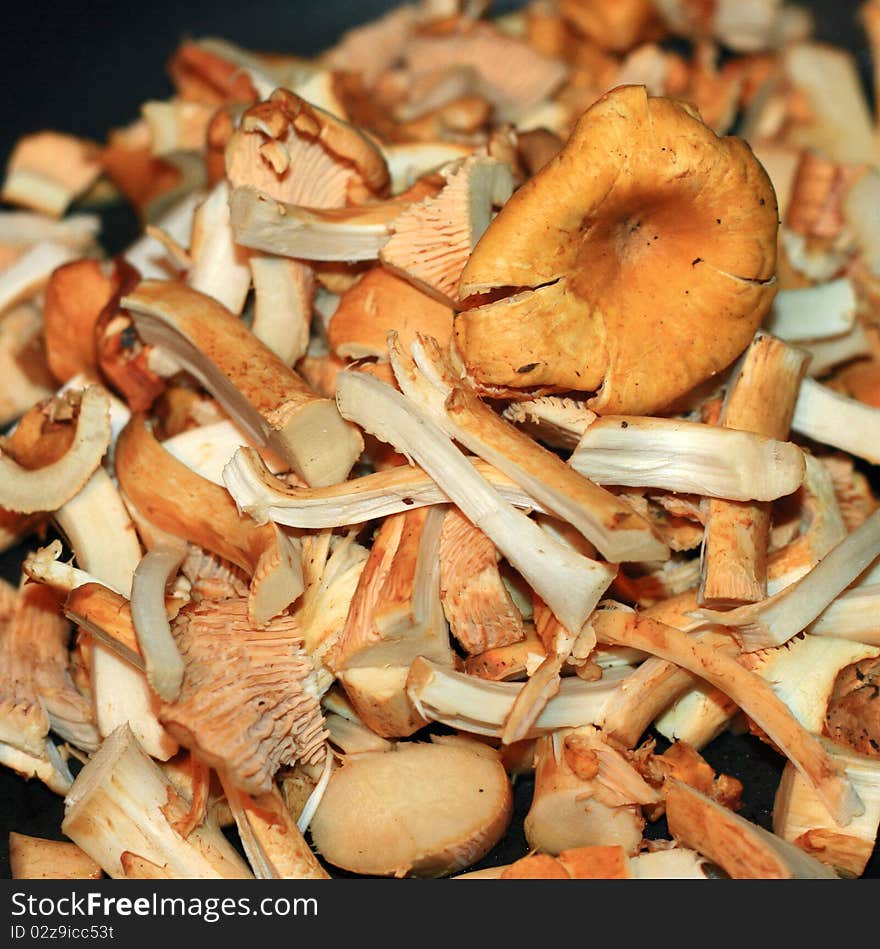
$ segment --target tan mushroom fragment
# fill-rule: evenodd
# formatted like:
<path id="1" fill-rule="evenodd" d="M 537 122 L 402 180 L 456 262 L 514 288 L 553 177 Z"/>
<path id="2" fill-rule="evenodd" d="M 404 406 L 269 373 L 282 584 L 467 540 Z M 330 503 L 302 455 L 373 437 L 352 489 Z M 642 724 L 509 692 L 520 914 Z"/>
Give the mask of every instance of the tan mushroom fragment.
<path id="1" fill-rule="evenodd" d="M 248 256 L 254 295 L 253 333 L 285 363 L 292 366 L 307 353 L 316 281 L 311 268 L 303 261 L 251 251 Z"/>
<path id="2" fill-rule="evenodd" d="M 268 621 L 288 607 L 303 590 L 299 542 L 274 525 L 258 525 L 240 516 L 234 502 L 225 489 L 198 474 L 167 451 L 149 430 L 143 414 L 135 414 L 118 439 L 115 456 L 115 467 L 120 486 L 129 502 L 147 521 L 160 529 L 209 551 L 245 570 L 251 579 L 248 603 L 251 616 L 258 625 Z"/>
<path id="3" fill-rule="evenodd" d="M 140 335 L 146 341 L 167 351 L 213 394 L 247 435 L 288 461 L 304 479 L 314 486 L 344 481 L 362 449 L 362 440 L 356 429 L 342 420 L 333 403 L 314 394 L 294 371 L 287 366 L 224 307 L 202 294 L 173 282 L 145 281 L 123 299 L 123 305 L 130 311 Z"/>
<path id="4" fill-rule="evenodd" d="M 643 87 L 614 89 L 586 112 L 563 151 L 514 194 L 484 234 L 462 274 L 460 293 L 465 298 L 503 288 L 531 288 L 462 312 L 456 322 L 456 342 L 469 374 L 477 384 L 519 389 L 547 385 L 597 394 L 587 405 L 604 414 L 647 413 L 664 408 L 688 390 L 724 369 L 741 353 L 771 304 L 776 251 L 776 206 L 770 181 L 743 141 L 733 138 L 719 139 L 678 102 L 647 96 Z M 671 354 L 663 374 L 648 371 L 662 351 Z M 575 170 L 586 165 L 598 170 L 587 186 Z M 675 301 L 676 321 L 668 320 L 660 299 Z M 712 314 L 712 332 L 699 333 L 707 314 Z"/>
<path id="5" fill-rule="evenodd" d="M 12 879 L 42 879 L 93 880 L 100 879 L 103 874 L 100 866 L 76 845 L 68 841 L 51 840 L 10 832 L 9 837 L 9 856 Z"/>
<path id="6" fill-rule="evenodd" d="M 442 508 L 418 509 L 387 518 L 378 531 L 351 602 L 345 624 L 325 662 L 336 673 L 359 717 L 381 737 L 407 737 L 426 723 L 411 704 L 405 689 L 411 662 L 419 655 L 439 664 L 452 667 L 453 656 L 440 598 L 440 545 L 444 512 Z"/>
<path id="7" fill-rule="evenodd" d="M 463 513 L 493 541 L 498 549 L 542 598 L 568 629 L 579 630 L 613 578 L 614 571 L 608 565 L 588 559 L 543 533 L 536 524 L 510 506 L 479 474 L 442 429 L 415 403 L 387 385 L 363 374 L 343 373 L 338 384 L 337 403 L 343 416 L 357 422 L 364 429 L 410 457 L 431 476 Z"/>
<path id="8" fill-rule="evenodd" d="M 703 543 L 699 600 L 701 605 L 723 607 L 762 600 L 767 594 L 767 560 L 771 512 L 769 502 L 757 503 L 738 502 L 725 499 L 709 499 Z M 758 333 L 750 346 L 729 383 L 719 423 L 726 428 L 749 431 L 781 441 L 787 439 L 801 379 L 807 367 L 808 355 L 773 337 Z"/>
<path id="9" fill-rule="evenodd" d="M 164 869 L 170 877 L 181 879 L 252 878 L 249 869 L 216 824 L 206 823 L 196 828 L 184 839 L 172 824 L 187 814 L 190 803 L 180 795 L 156 763 L 144 751 L 126 725 L 122 725 L 105 740 L 97 753 L 80 772 L 65 800 L 65 815 L 61 830 L 112 877 L 117 878 L 126 875 L 121 860 L 123 853 L 131 852 Z"/>
<path id="10" fill-rule="evenodd" d="M 463 739 L 441 739 L 432 743 L 401 742 L 393 752 L 369 752 L 347 757 L 340 768 L 334 771 L 311 825 L 312 841 L 323 858 L 332 864 L 363 875 L 441 877 L 476 863 L 501 839 L 511 820 L 513 803 L 510 782 L 494 749 Z M 447 801 L 443 819 L 438 820 L 436 800 Z"/>
<path id="11" fill-rule="evenodd" d="M 0 409 L 0 425 L 7 426 L 38 402 L 48 398 L 54 393 L 55 383 L 47 363 L 42 336 L 43 321 L 39 309 L 31 304 L 22 304 L 0 316 Z"/>
<path id="12" fill-rule="evenodd" d="M 503 416 L 523 429 L 536 440 L 555 448 L 574 450 L 584 433 L 596 419 L 596 415 L 579 400 L 556 396 L 544 396 L 529 400 L 512 402 L 503 410 Z"/>

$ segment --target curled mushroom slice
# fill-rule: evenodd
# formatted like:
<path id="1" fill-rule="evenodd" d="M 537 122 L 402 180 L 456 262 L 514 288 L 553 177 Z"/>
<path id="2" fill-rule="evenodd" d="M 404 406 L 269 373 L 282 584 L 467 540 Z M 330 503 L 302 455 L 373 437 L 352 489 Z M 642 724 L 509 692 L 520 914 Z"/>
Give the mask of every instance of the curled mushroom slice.
<path id="1" fill-rule="evenodd" d="M 813 879 L 836 878 L 836 874 L 813 857 L 759 826 L 739 816 L 700 792 L 677 780 L 671 780 L 666 791 L 666 812 L 671 834 L 683 845 L 698 851 L 718 865 L 733 879 Z"/>
<path id="2" fill-rule="evenodd" d="M 805 776 L 838 820 L 845 824 L 863 812 L 864 807 L 852 785 L 816 739 L 797 720 L 767 682 L 755 674 L 748 671 L 733 658 L 709 647 L 675 628 L 651 619 L 618 610 L 606 610 L 596 613 L 591 621 L 601 641 L 635 646 L 681 666 L 722 690 L 748 714 Z"/>
<path id="3" fill-rule="evenodd" d="M 606 416 L 593 423 L 584 434 L 569 461 L 572 467 L 598 483 L 638 487 L 646 486 L 733 500 L 772 500 L 793 493 L 803 481 L 805 468 L 804 453 L 796 445 L 748 432 L 677 419 L 624 416 Z"/>
<path id="4" fill-rule="evenodd" d="M 295 620 L 288 616 L 276 617 L 260 629 L 248 620 L 246 600 L 231 599 L 187 605 L 176 617 L 171 628 L 185 667 L 182 689 L 175 702 L 163 704 L 159 716 L 170 732 L 212 767 L 224 769 L 232 784 L 250 795 L 269 793 L 277 768 L 300 760 L 308 764 L 322 762 L 326 753 L 323 719 L 314 679 L 314 667 L 302 648 L 302 634 Z"/>
<path id="5" fill-rule="evenodd" d="M 267 446 L 290 463 L 311 486 L 330 484 L 344 480 L 363 448 L 357 429 L 342 420 L 332 401 L 320 398 L 286 365 L 221 304 L 176 282 L 144 281 L 121 301 L 131 313 L 141 337 L 166 351 L 209 390 L 256 443 Z"/>
<path id="6" fill-rule="evenodd" d="M 240 516 L 234 502 L 225 489 L 200 476 L 168 452 L 149 430 L 144 414 L 135 414 L 117 441 L 115 464 L 120 486 L 139 513 L 161 530 L 195 544 L 246 570 L 251 577 L 250 609 L 253 620 L 259 624 L 267 621 L 287 607 L 303 590 L 298 542 L 272 525 L 258 525 Z"/>
<path id="7" fill-rule="evenodd" d="M 260 524 L 269 520 L 282 525 L 311 529 L 342 527 L 396 514 L 416 507 L 447 503 L 450 498 L 426 472 L 412 465 L 399 465 L 323 488 L 291 487 L 273 475 L 254 449 L 244 448 L 236 452 L 223 471 L 224 482 L 241 510 L 249 514 Z M 499 471 L 479 459 L 470 458 L 473 468 L 509 503 L 516 507 L 532 510 L 540 509 L 529 495 Z"/>
<path id="8" fill-rule="evenodd" d="M 337 391 L 337 403 L 343 416 L 357 422 L 367 431 L 409 456 L 429 474 L 468 518 L 486 534 L 511 564 L 530 584 L 567 628 L 579 630 L 616 573 L 609 565 L 591 560 L 544 534 L 539 526 L 505 502 L 456 447 L 450 437 L 415 403 L 379 380 L 363 374 L 346 372 L 340 376 Z"/>
<path id="9" fill-rule="evenodd" d="M 772 303 L 776 245 L 776 205 L 769 179 L 746 145 L 737 138 L 720 139 L 679 102 L 648 97 L 643 87 L 629 86 L 610 91 L 584 114 L 565 148 L 507 202 L 477 245 L 462 275 L 460 293 L 465 297 L 504 288 L 532 288 L 461 313 L 456 322 L 456 341 L 469 373 L 478 384 L 527 388 L 542 384 L 598 394 L 587 404 L 601 413 L 647 414 L 665 407 L 690 389 L 728 366 L 740 354 Z M 596 171 L 587 184 L 575 171 L 586 164 Z M 670 321 L 660 300 L 669 300 L 678 317 Z M 656 370 L 658 353 L 670 353 L 662 372 Z"/>
<path id="10" fill-rule="evenodd" d="M 60 459 L 44 466 L 31 469 L 24 468 L 9 457 L 6 453 L 0 452 L 0 506 L 8 510 L 23 513 L 57 510 L 80 491 L 100 464 L 110 442 L 109 398 L 101 386 L 90 386 L 82 392 L 68 392 L 61 401 L 67 405 L 70 416 L 76 416 L 75 430 L 70 447 Z"/>

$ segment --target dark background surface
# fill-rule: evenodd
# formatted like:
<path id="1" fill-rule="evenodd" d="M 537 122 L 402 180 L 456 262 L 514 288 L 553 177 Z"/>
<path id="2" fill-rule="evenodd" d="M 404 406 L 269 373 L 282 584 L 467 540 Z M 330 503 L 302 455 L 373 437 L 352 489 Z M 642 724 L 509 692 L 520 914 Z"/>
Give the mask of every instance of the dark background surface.
<path id="1" fill-rule="evenodd" d="M 99 2 L 60 4 L 24 1 L 4 10 L 2 50 L 3 94 L 0 98 L 0 162 L 4 165 L 18 136 L 46 128 L 103 140 L 108 130 L 136 119 L 142 102 L 172 94 L 164 67 L 181 38 L 211 35 L 229 39 L 246 48 L 308 55 L 331 45 L 345 27 L 368 21 L 395 4 L 382 0 L 253 0 L 247 3 L 223 1 L 159 0 L 143 4 Z M 754 738 L 725 734 L 703 752 L 713 766 L 740 778 L 744 784 L 743 816 L 767 827 L 783 760 Z M 8 878 L 8 834 L 11 830 L 60 840 L 62 801 L 37 781 L 28 782 L 0 767 L 0 877 Z M 871 65 L 856 18 L 858 3 L 824 0 L 806 5 L 815 10 L 817 37 L 855 50 L 866 84 Z M 531 798 L 531 780 L 520 778 L 515 787 L 516 817 L 508 837 L 480 866 L 507 863 L 527 852 L 520 824 Z M 0 555 L 0 575 L 16 583 L 21 551 Z M 117 213 L 112 223 L 116 241 L 134 221 Z M 866 876 L 880 879 L 880 850 L 870 864 Z M 521 6 L 517 2 L 495 2 L 496 12 Z M 651 835 L 666 836 L 663 823 L 650 829 Z"/>

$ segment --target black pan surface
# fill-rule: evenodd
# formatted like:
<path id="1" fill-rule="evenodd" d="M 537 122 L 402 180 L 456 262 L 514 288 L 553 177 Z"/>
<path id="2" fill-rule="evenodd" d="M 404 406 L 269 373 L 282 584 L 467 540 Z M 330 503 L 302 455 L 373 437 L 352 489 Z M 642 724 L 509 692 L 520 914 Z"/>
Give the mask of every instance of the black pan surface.
<path id="1" fill-rule="evenodd" d="M 24 1 L 4 10 L 3 71 L 6 79 L 0 101 L 0 159 L 4 166 L 18 136 L 47 128 L 102 140 L 109 129 L 136 119 L 140 103 L 151 98 L 167 98 L 172 91 L 164 66 L 181 38 L 211 35 L 231 39 L 246 48 L 308 55 L 331 45 L 344 28 L 370 20 L 396 4 L 388 0 L 251 0 L 247 4 L 229 0 L 152 0 L 147 4 L 122 4 L 108 0 L 62 4 Z M 784 761 L 753 736 L 725 733 L 704 749 L 704 755 L 716 769 L 737 776 L 744 784 L 742 816 L 769 828 L 774 795 Z M 13 831 L 61 840 L 62 801 L 37 781 L 28 782 L 0 767 L 0 878 L 9 878 L 8 833 Z M 858 5 L 854 0 L 819 0 L 802 4 L 814 10 L 817 37 L 854 51 L 867 88 L 871 62 L 856 17 Z M 522 778 L 515 783 L 515 814 L 509 835 L 478 866 L 485 867 L 511 862 L 528 852 L 521 824 L 531 799 L 532 779 Z M 104 213 L 103 241 L 110 254 L 119 251 L 137 234 L 137 223 L 127 207 L 114 207 Z M 0 556 L 0 576 L 17 583 L 23 550 L 18 548 Z M 880 878 L 880 846 L 866 870 L 865 878 Z M 513 9 L 522 3 L 495 0 L 494 11 Z M 650 836 L 666 837 L 663 821 L 648 828 Z"/>

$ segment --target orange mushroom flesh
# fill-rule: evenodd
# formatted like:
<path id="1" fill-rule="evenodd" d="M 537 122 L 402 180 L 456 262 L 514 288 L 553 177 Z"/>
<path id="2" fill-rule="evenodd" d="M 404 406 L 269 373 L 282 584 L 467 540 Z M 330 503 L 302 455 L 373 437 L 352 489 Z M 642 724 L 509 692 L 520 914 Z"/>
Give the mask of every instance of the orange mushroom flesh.
<path id="1" fill-rule="evenodd" d="M 768 310 L 774 294 L 777 210 L 770 180 L 743 140 L 717 137 L 684 105 L 669 99 L 648 97 L 643 87 L 620 87 L 607 94 L 584 114 L 563 151 L 515 193 L 482 236 L 462 274 L 460 293 L 479 302 L 479 294 L 520 291 L 462 312 L 456 320 L 456 344 L 475 384 L 519 388 L 546 386 L 597 393 L 587 404 L 599 412 L 646 414 L 663 409 L 688 390 L 723 370 L 740 354 Z M 584 166 L 594 170 L 588 179 L 578 171 Z"/>

